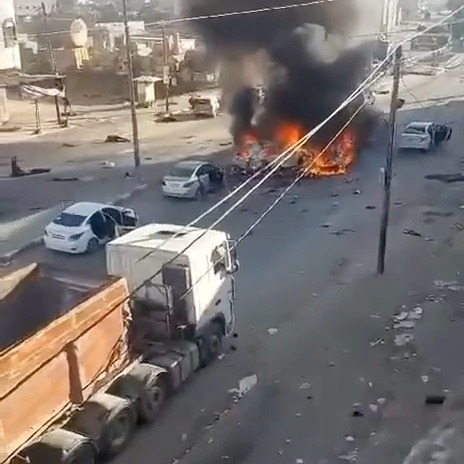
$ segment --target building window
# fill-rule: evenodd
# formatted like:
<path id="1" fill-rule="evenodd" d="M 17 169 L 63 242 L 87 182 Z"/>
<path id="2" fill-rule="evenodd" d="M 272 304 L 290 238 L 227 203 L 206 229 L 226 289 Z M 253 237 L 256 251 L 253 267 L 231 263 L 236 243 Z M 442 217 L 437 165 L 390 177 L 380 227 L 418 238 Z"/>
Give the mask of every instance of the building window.
<path id="1" fill-rule="evenodd" d="M 13 19 L 10 18 L 3 21 L 2 29 L 3 29 L 4 44 L 5 48 L 10 48 L 15 46 L 17 41 L 16 26 Z"/>

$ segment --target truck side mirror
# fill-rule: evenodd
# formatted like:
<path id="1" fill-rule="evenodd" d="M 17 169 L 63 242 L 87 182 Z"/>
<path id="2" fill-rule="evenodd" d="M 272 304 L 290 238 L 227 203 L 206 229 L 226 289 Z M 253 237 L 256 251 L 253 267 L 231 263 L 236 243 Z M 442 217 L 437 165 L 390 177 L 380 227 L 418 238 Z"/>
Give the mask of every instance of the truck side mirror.
<path id="1" fill-rule="evenodd" d="M 229 265 L 227 271 L 227 272 L 231 274 L 235 273 L 239 270 L 240 266 L 240 264 L 237 255 L 237 245 L 236 241 L 232 240 L 228 240 L 229 260 Z"/>

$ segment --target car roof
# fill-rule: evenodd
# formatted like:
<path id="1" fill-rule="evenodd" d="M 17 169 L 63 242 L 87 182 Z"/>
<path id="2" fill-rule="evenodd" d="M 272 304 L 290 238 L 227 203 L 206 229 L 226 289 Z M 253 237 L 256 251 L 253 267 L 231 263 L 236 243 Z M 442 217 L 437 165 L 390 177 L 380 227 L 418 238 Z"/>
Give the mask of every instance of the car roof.
<path id="1" fill-rule="evenodd" d="M 174 167 L 180 167 L 190 169 L 195 169 L 204 164 L 208 164 L 207 162 L 195 160 L 190 160 L 188 161 L 183 161 L 176 163 Z"/>
<path id="2" fill-rule="evenodd" d="M 110 207 L 113 205 L 102 204 L 104 203 L 84 202 L 75 203 L 64 210 L 65 213 L 78 215 L 85 216 L 89 216 L 105 207 Z"/>
<path id="3" fill-rule="evenodd" d="M 435 123 L 431 122 L 432 121 L 414 121 L 407 124 L 406 128 L 409 127 L 419 127 L 424 128 Z"/>

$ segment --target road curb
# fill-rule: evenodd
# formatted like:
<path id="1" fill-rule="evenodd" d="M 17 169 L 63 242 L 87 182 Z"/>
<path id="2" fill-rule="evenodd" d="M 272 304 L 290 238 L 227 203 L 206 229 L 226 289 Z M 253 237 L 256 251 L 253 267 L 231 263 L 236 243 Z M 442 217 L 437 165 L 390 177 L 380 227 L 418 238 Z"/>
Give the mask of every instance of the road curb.
<path id="1" fill-rule="evenodd" d="M 29 249 L 39 245 L 43 243 L 43 238 L 42 236 L 29 241 L 22 246 L 6 254 L 0 255 L 0 267 L 4 267 L 9 266 L 16 255 Z M 128 200 L 138 193 L 148 188 L 148 184 L 146 183 L 135 186 L 131 191 L 126 193 L 116 196 L 114 200 L 108 203 L 109 204 L 117 206 L 121 206 L 121 204 Z"/>

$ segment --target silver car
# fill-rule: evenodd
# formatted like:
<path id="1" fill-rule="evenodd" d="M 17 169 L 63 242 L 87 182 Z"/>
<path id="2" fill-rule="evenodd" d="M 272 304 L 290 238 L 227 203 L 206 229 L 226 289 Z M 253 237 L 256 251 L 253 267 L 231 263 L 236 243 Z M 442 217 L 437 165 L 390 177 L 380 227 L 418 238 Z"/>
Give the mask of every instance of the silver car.
<path id="1" fill-rule="evenodd" d="M 222 187 L 224 175 L 222 169 L 210 163 L 201 161 L 183 161 L 176 164 L 166 176 L 164 176 L 162 183 L 162 191 L 165 196 L 181 198 L 193 198 L 197 199 L 201 198 L 208 193 L 216 190 Z"/>

